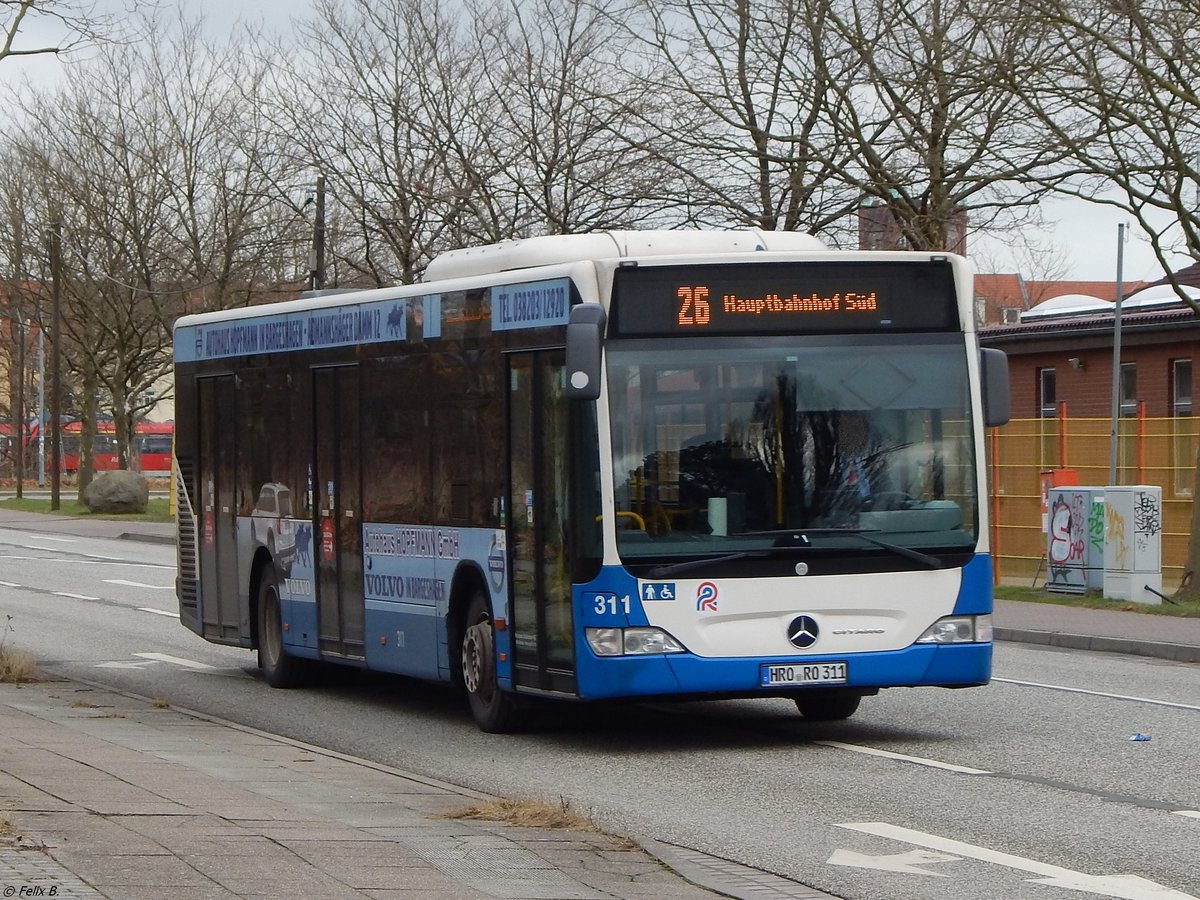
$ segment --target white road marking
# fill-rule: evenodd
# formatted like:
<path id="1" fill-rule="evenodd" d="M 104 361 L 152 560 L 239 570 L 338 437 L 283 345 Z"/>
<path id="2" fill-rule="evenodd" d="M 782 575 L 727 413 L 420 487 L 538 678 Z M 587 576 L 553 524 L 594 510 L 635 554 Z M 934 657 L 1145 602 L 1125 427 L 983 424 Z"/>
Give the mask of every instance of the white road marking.
<path id="1" fill-rule="evenodd" d="M 0 586 L 4 586 L 9 587 L 16 588 L 23 587 L 18 584 L 5 581 L 0 581 Z"/>
<path id="2" fill-rule="evenodd" d="M 1061 867 L 882 822 L 843 823 L 835 826 L 911 844 L 938 852 L 952 854 L 1023 871 L 1036 875 L 1035 883 L 1092 893 L 1124 900 L 1200 900 L 1191 895 L 1179 892 L 1138 876 L 1125 874 L 1101 876 L 1090 875 Z"/>
<path id="3" fill-rule="evenodd" d="M 127 669 L 135 669 L 140 670 L 151 664 L 151 662 L 125 662 L 112 661 L 98 664 L 93 667 L 104 668 Z"/>
<path id="4" fill-rule="evenodd" d="M 846 750 L 863 754 L 882 757 L 965 774 L 978 775 L 991 775 L 989 771 L 951 764 L 930 759 L 879 749 L 835 741 L 817 740 L 812 743 L 834 748 Z"/>
<path id="5" fill-rule="evenodd" d="M 177 611 L 163 610 L 145 607 L 140 607 L 138 610 L 163 616 L 175 618 L 179 618 L 179 614 Z"/>
<path id="6" fill-rule="evenodd" d="M 947 873 L 943 872 L 925 870 L 919 866 L 942 862 L 959 861 L 961 857 L 918 849 L 899 854 L 885 855 L 870 855 L 844 849 L 836 849 L 827 862 L 829 864 L 910 874 L 920 874 L 946 878 Z"/>
<path id="7" fill-rule="evenodd" d="M 1200 811 L 1190 810 L 1176 810 L 1173 814 L 1185 817 L 1200 819 Z"/>
<path id="8" fill-rule="evenodd" d="M 102 598 L 66 592 L 61 592 L 55 591 L 50 593 L 53 595 L 67 598 L 84 600 L 89 601 L 98 601 Z"/>
<path id="9" fill-rule="evenodd" d="M 1197 711 L 1200 711 L 1200 706 L 1159 700 L 1137 696 L 1117 694 L 1059 685 L 1024 681 L 993 676 L 992 680 L 1009 684 L 1049 689 L 1114 699 L 1124 700 L 1167 707 Z"/>
<path id="10" fill-rule="evenodd" d="M 77 558 L 65 558 L 57 557 L 53 558 L 0 554 L 0 559 L 17 561 L 50 562 L 57 564 L 73 563 L 89 565 L 97 563 L 107 563 L 132 568 L 160 570 L 173 570 L 177 567 L 173 565 L 154 564 L 133 562 L 117 557 L 77 554 Z M 47 552 L 55 552 L 56 548 L 30 548 L 43 550 Z"/>
<path id="11" fill-rule="evenodd" d="M 174 590 L 174 585 L 157 585 L 127 580 L 121 579 L 104 579 L 104 583 L 149 589 L 166 590 Z"/>
<path id="12" fill-rule="evenodd" d="M 165 662 L 191 669 L 200 670 L 210 670 L 215 667 L 195 661 L 164 654 L 148 652 L 131 654 L 134 656 L 155 661 Z"/>
<path id="13" fill-rule="evenodd" d="M 25 539 L 32 540 L 42 540 L 63 543 L 78 543 L 78 539 L 72 539 L 48 536 L 40 534 L 36 536 L 28 535 Z"/>

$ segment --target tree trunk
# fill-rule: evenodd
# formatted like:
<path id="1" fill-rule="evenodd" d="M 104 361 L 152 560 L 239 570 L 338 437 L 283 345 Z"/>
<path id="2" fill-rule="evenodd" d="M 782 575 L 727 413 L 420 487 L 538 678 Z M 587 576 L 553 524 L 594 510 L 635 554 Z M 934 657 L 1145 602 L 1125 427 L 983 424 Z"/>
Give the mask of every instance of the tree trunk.
<path id="1" fill-rule="evenodd" d="M 95 401 L 97 382 L 93 368 L 88 365 L 83 382 L 82 401 L 80 405 L 81 426 L 79 436 L 77 483 L 77 499 L 82 505 L 84 491 L 94 478 L 94 449 L 97 432 L 97 413 Z"/>

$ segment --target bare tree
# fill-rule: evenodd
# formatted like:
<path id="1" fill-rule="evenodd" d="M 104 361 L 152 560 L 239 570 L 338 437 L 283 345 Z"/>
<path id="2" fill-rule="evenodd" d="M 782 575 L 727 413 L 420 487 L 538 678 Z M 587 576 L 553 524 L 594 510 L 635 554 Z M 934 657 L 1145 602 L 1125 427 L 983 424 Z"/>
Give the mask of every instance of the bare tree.
<path id="1" fill-rule="evenodd" d="M 125 33 L 125 19 L 118 13 L 93 0 L 0 0 L 0 14 L 4 22 L 0 39 L 0 61 L 10 57 L 60 56 L 85 46 L 119 37 Z M 49 31 L 50 37 L 45 41 L 26 46 L 22 41 L 31 30 Z M 139 0 L 127 0 L 128 11 L 143 5 Z"/>
<path id="2" fill-rule="evenodd" d="M 27 214 L 29 189 L 16 154 L 0 148 L 0 256 L 4 266 L 0 275 L 0 313 L 6 320 L 0 327 L 7 338 L 0 341 L 0 358 L 6 366 L 9 397 L 0 399 L 0 413 L 10 424 L 10 456 L 15 474 L 24 475 L 26 426 L 34 412 L 41 413 L 32 401 L 33 366 L 30 335 L 37 320 L 38 300 L 28 267 L 29 224 Z"/>
<path id="3" fill-rule="evenodd" d="M 769 0 L 763 4 L 739 0 L 637 0 L 631 5 L 610 11 L 642 45 L 641 66 L 628 73 L 642 85 L 642 130 L 655 136 L 649 147 L 676 177 L 668 183 L 676 210 L 688 221 L 712 224 L 753 224 L 768 230 L 826 231 L 843 219 L 859 200 L 838 175 L 848 162 L 839 135 L 828 120 L 822 99 L 835 83 L 850 77 L 839 53 L 821 46 L 830 39 L 824 0 Z"/>
<path id="4" fill-rule="evenodd" d="M 857 76 L 831 80 L 827 116 L 849 150 L 850 166 L 839 166 L 841 176 L 865 197 L 887 209 L 906 245 L 914 249 L 949 249 L 954 231 L 963 227 L 968 216 L 973 230 L 1011 224 L 1013 215 L 1035 204 L 1047 188 L 1041 177 L 1057 170 L 1064 153 L 1039 124 L 1031 120 L 1020 101 L 1020 91 L 1037 89 L 1042 63 L 1054 48 L 1037 20 L 1004 15 L 999 6 L 960 0 L 919 0 L 897 6 L 884 0 L 829 0 L 828 25 L 842 44 L 833 48 Z"/>
<path id="5" fill-rule="evenodd" d="M 274 290 L 265 286 L 277 239 L 293 215 L 276 207 L 273 179 L 263 172 L 262 138 L 244 123 L 254 123 L 255 106 L 244 85 L 254 77 L 243 68 L 237 46 L 226 44 L 220 52 L 202 44 L 197 29 L 184 23 L 169 29 L 150 22 L 151 39 L 140 46 L 108 45 L 93 59 L 73 66 L 70 80 L 52 91 L 28 94 L 21 123 L 10 136 L 40 194 L 33 215 L 42 222 L 62 222 L 69 358 L 83 391 L 78 405 L 86 420 L 93 418 L 96 388 L 104 392 L 103 406 L 114 419 L 122 465 L 129 465 L 134 426 L 155 399 L 151 390 L 171 372 L 171 325 L 180 312 L 250 302 Z"/>
<path id="6" fill-rule="evenodd" d="M 626 29 L 615 25 L 612 17 L 580 0 L 498 0 L 493 5 L 474 8 L 474 56 L 492 63 L 479 68 L 494 115 L 489 140 L 483 146 L 492 161 L 492 178 L 478 188 L 509 214 L 509 235 L 577 233 L 612 228 L 628 228 L 660 220 L 665 206 L 675 203 L 665 190 L 675 181 L 660 163 L 654 142 L 656 135 L 644 126 L 650 110 L 659 107 L 640 82 L 622 74 L 621 65 L 634 42 Z"/>
<path id="7" fill-rule="evenodd" d="M 1200 261 L 1200 61 L 1191 49 L 1200 34 L 1200 0 L 1155 0 L 1149 3 L 1131 2 L 1084 3 L 1079 0 L 1036 0 L 1026 9 L 1041 19 L 1061 49 L 1038 91 L 1024 94 L 1028 110 L 1050 129 L 1055 140 L 1067 149 L 1079 177 L 1058 187 L 1060 192 L 1127 210 L 1147 236 L 1170 282 L 1178 288 L 1169 259 L 1171 252 L 1182 252 Z M 1200 304 L 1178 291 L 1182 300 L 1200 312 Z M 1102 191 L 1115 186 L 1116 194 Z"/>
<path id="8" fill-rule="evenodd" d="M 325 174 L 338 229 L 331 251 L 338 264 L 353 273 L 344 282 L 372 286 L 415 281 L 430 257 L 461 229 L 462 220 L 471 214 L 473 185 L 488 174 L 455 166 L 455 161 L 481 159 L 475 148 L 484 135 L 471 133 L 466 124 L 479 120 L 471 111 L 478 77 L 458 38 L 461 10 L 445 11 L 437 0 L 384 0 L 319 0 L 312 20 L 300 24 L 300 51 L 276 64 L 269 113 L 275 133 L 287 136 L 291 171 Z"/>

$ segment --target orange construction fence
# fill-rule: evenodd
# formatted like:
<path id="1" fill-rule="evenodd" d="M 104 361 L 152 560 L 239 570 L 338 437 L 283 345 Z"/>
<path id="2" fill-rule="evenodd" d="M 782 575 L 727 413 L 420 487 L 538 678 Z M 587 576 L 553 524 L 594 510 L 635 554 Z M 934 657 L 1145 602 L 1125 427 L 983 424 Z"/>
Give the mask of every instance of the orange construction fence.
<path id="1" fill-rule="evenodd" d="M 1110 483 L 1113 433 L 1111 418 L 1070 418 L 1063 404 L 1057 417 L 1013 420 L 998 429 L 990 429 L 987 443 L 991 522 L 991 542 L 996 580 L 1034 584 L 1040 574 L 1047 541 L 1043 532 L 1043 492 L 1048 473 L 1064 470 L 1060 484 L 1071 483 L 1103 487 Z M 1162 557 L 1164 583 L 1173 586 L 1181 579 L 1187 551 L 1197 459 L 1199 419 L 1191 417 L 1147 418 L 1140 403 L 1137 415 L 1119 419 L 1116 437 L 1117 459 L 1115 485 L 1153 484 L 1162 488 L 1163 512 Z"/>

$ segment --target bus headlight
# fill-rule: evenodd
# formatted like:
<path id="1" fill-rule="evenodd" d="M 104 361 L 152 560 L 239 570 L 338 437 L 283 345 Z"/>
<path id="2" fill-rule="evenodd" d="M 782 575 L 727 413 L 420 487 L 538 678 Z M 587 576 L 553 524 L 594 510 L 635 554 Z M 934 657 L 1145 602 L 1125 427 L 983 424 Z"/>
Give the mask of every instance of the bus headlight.
<path id="1" fill-rule="evenodd" d="M 685 648 L 675 639 L 663 630 L 653 627 L 632 627 L 628 628 L 585 628 L 587 643 L 598 656 L 640 655 L 687 652 Z"/>
<path id="2" fill-rule="evenodd" d="M 958 643 L 991 642 L 993 638 L 992 620 L 990 615 L 977 616 L 969 615 L 967 616 L 952 616 L 943 618 L 934 623 L 917 639 L 916 643 Z"/>

